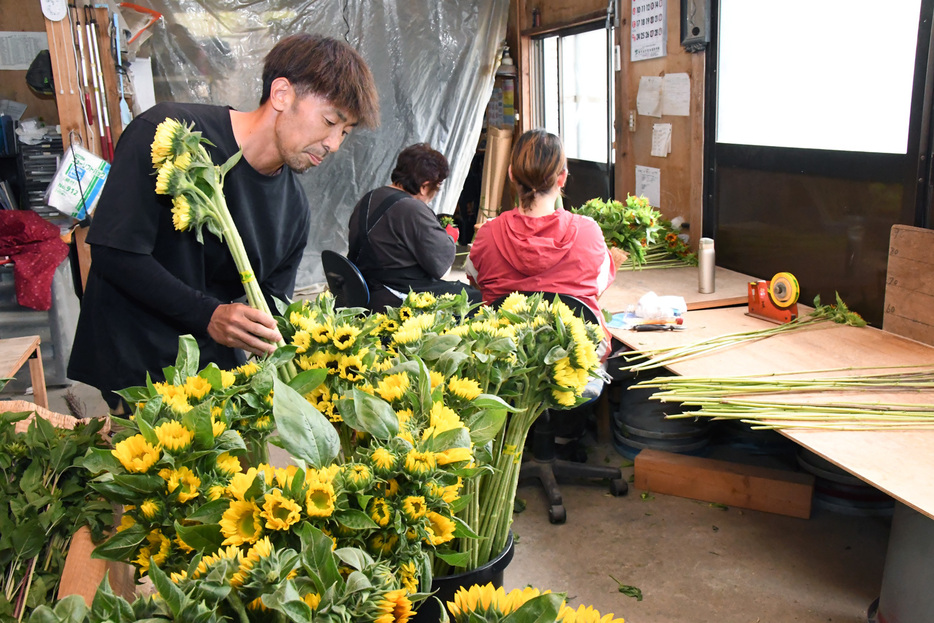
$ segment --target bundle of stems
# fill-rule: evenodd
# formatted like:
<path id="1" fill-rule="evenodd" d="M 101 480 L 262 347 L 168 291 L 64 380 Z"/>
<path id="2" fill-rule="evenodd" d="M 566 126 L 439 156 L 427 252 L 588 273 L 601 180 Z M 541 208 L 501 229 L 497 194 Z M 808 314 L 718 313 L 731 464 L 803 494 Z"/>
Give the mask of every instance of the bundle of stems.
<path id="1" fill-rule="evenodd" d="M 656 388 L 662 390 L 652 394 L 652 398 L 663 402 L 688 400 L 694 398 L 708 399 L 751 394 L 776 394 L 833 391 L 838 392 L 867 390 L 879 392 L 920 391 L 934 389 L 934 362 L 928 366 L 898 366 L 883 368 L 845 368 L 805 371 L 786 374 L 768 374 L 714 378 L 678 376 L 650 378 L 635 384 L 633 388 L 644 389 Z M 912 372 L 885 372 L 874 374 L 793 378 L 779 378 L 793 375 L 822 374 L 844 370 L 874 369 L 902 370 L 907 368 L 917 369 Z"/>
<path id="2" fill-rule="evenodd" d="M 925 365 L 855 368 L 840 368 L 789 373 L 713 378 L 689 377 L 659 377 L 642 381 L 632 386 L 636 389 L 659 389 L 650 398 L 664 402 L 680 402 L 688 411 L 665 416 L 669 419 L 705 417 L 721 420 L 739 420 L 757 429 L 811 428 L 836 430 L 919 429 L 934 429 L 934 404 L 828 401 L 802 403 L 786 402 L 767 402 L 765 395 L 782 395 L 825 392 L 845 393 L 870 391 L 876 393 L 919 392 L 934 388 L 934 363 Z M 793 378 L 786 377 L 857 370 L 875 370 L 880 372 L 847 376 L 828 376 Z M 908 367 L 915 371 L 900 372 Z"/>
<path id="3" fill-rule="evenodd" d="M 754 430 L 799 428 L 833 430 L 919 430 L 934 429 L 934 405 L 893 403 L 828 402 L 803 404 L 762 402 L 737 399 L 700 399 L 687 399 L 681 404 L 700 409 L 684 413 L 665 416 L 671 419 L 694 417 L 707 417 L 718 420 L 739 420 L 750 425 Z"/>
<path id="4" fill-rule="evenodd" d="M 626 362 L 636 361 L 625 368 L 631 371 L 648 370 L 670 365 L 692 358 L 708 354 L 726 348 L 767 338 L 776 335 L 813 327 L 820 323 L 829 321 L 854 326 L 865 326 L 865 321 L 857 314 L 849 310 L 837 293 L 835 305 L 821 305 L 819 295 L 814 300 L 814 310 L 805 316 L 800 316 L 786 323 L 756 330 L 724 334 L 679 347 L 669 347 L 639 351 L 632 351 L 623 355 Z"/>
<path id="5" fill-rule="evenodd" d="M 666 241 L 661 241 L 647 246 L 645 251 L 644 260 L 641 264 L 635 258 L 617 267 L 617 270 L 638 270 L 660 268 L 672 268 L 688 266 L 696 266 L 696 256 L 685 257 L 681 257 L 673 253 Z"/>

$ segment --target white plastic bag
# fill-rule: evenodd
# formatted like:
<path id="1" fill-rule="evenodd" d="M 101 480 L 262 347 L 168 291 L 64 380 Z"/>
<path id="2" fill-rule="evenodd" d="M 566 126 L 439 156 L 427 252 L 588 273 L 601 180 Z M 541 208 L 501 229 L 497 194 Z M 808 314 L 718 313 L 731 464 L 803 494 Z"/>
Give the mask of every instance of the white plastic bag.
<path id="1" fill-rule="evenodd" d="M 110 164 L 82 147 L 72 144 L 64 154 L 60 165 L 45 194 L 45 203 L 62 213 L 78 220 L 82 220 L 91 214 L 95 208 L 105 181 L 110 169 Z"/>

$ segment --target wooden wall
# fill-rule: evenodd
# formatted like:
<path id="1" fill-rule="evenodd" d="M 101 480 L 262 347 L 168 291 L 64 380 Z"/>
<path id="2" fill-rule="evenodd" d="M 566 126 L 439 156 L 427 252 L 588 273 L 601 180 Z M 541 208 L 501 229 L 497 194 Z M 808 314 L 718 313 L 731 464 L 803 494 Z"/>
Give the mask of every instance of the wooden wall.
<path id="1" fill-rule="evenodd" d="M 37 95 L 25 82 L 26 70 L 0 70 L 0 99 L 7 99 L 26 104 L 27 108 L 23 115 L 24 119 L 38 117 L 48 125 L 57 125 L 59 121 L 55 95 Z M 41 11 L 41 5 L 39 1 L 0 0 L 0 30 L 15 32 L 46 32 L 46 21 Z"/>
<path id="2" fill-rule="evenodd" d="M 680 0 L 667 0 L 668 39 L 667 57 L 630 63 L 629 28 L 628 18 L 631 13 L 631 0 L 620 0 L 620 25 L 616 32 L 621 52 L 621 67 L 616 82 L 616 198 L 621 200 L 635 192 L 635 165 L 647 166 L 660 169 L 660 205 L 656 206 L 665 217 L 671 219 L 680 216 L 691 225 L 690 231 L 692 244 L 695 248 L 702 231 L 703 183 L 704 79 L 704 53 L 687 53 L 680 44 Z M 511 0 L 511 10 L 507 38 L 519 68 L 519 90 L 517 94 L 520 132 L 529 129 L 529 43 L 534 36 L 605 18 L 607 2 L 600 0 Z M 641 76 L 663 76 L 668 73 L 687 73 L 691 81 L 690 117 L 666 116 L 659 118 L 636 115 L 635 132 L 629 129 L 629 111 L 636 113 L 636 97 Z M 672 123 L 672 152 L 665 158 L 651 156 L 653 123 Z M 532 27 L 532 8 L 539 8 L 542 21 L 538 27 Z"/>

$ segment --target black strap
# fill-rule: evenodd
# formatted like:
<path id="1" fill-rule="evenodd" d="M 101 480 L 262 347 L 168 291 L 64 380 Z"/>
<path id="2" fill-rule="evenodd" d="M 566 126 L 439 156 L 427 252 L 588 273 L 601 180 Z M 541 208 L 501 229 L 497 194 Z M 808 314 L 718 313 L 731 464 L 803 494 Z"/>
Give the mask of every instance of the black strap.
<path id="1" fill-rule="evenodd" d="M 370 191 L 363 199 L 365 202 L 362 212 L 358 220 L 357 237 L 360 243 L 355 257 L 349 259 L 356 264 L 360 256 L 365 255 L 364 250 L 369 251 L 370 245 L 368 235 L 369 232 L 389 209 L 399 201 L 410 195 L 406 191 L 395 189 L 394 192 L 390 193 L 377 207 L 371 214 L 370 207 L 373 195 L 377 190 Z M 373 224 L 370 225 L 371 219 Z"/>

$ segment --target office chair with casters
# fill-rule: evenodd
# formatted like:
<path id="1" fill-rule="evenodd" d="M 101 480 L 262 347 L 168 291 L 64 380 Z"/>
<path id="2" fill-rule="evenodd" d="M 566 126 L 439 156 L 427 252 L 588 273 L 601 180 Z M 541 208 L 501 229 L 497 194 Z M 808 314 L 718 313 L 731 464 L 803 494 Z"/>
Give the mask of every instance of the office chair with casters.
<path id="1" fill-rule="evenodd" d="M 325 250 L 320 254 L 329 290 L 334 294 L 336 307 L 367 307 L 369 302 L 369 290 L 365 280 L 358 268 L 345 256 L 330 250 Z"/>
<path id="2" fill-rule="evenodd" d="M 530 432 L 531 444 L 531 456 L 525 456 L 520 468 L 519 481 L 535 478 L 541 483 L 549 504 L 548 515 L 551 523 L 558 524 L 566 522 L 566 510 L 563 504 L 563 498 L 557 482 L 558 478 L 610 480 L 610 493 L 618 497 L 628 493 L 628 484 L 623 478 L 620 469 L 558 458 L 558 448 L 557 437 L 574 437 L 583 435 L 586 413 L 600 400 L 598 395 L 589 401 L 568 410 L 545 410 L 534 423 Z M 600 324 L 595 312 L 578 298 L 569 295 L 543 292 L 544 299 L 550 301 L 556 297 L 587 322 Z M 491 303 L 491 307 L 498 307 L 505 297 Z M 575 458 L 587 459 L 579 455 Z"/>

